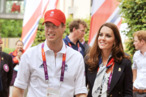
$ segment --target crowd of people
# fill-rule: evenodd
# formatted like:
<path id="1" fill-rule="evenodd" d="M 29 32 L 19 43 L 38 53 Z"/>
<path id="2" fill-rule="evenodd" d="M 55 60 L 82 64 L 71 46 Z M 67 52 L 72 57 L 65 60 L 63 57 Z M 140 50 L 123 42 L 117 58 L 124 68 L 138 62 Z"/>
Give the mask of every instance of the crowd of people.
<path id="1" fill-rule="evenodd" d="M 66 28 L 66 18 L 64 14 L 61 10 L 53 9 L 46 12 L 44 18 L 43 24 L 45 29 L 45 36 L 46 40 L 36 46 L 32 47 L 25 51 L 23 49 L 23 42 L 19 40 L 16 43 L 16 50 L 8 55 L 2 51 L 2 46 L 1 48 L 2 41 L 0 36 L 0 97 L 24 97 L 25 93 L 29 97 L 146 97 L 146 31 L 138 31 L 133 34 L 134 40 L 134 45 L 136 50 L 131 63 L 130 56 L 125 53 L 123 47 L 121 39 L 120 33 L 116 25 L 112 23 L 105 23 L 101 26 L 97 32 L 97 35 L 93 44 L 93 46 L 89 46 L 84 40 L 85 31 L 87 27 L 86 22 L 80 19 L 74 20 L 69 24 L 70 34 L 63 39 L 63 34 Z M 9 86 L 11 86 L 10 93 L 9 92 Z"/>

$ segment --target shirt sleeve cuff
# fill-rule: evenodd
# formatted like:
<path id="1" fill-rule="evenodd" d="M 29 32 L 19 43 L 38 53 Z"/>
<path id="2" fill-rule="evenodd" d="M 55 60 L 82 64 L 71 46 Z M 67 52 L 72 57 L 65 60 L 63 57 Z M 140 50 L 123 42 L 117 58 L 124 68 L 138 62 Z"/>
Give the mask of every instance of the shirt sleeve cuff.
<path id="1" fill-rule="evenodd" d="M 22 89 L 26 89 L 27 87 L 27 85 L 18 81 L 15 81 L 14 86 Z"/>
<path id="2" fill-rule="evenodd" d="M 87 94 L 87 92 L 88 92 L 86 87 L 82 87 L 84 88 L 79 88 L 75 90 L 75 95 L 80 94 Z"/>

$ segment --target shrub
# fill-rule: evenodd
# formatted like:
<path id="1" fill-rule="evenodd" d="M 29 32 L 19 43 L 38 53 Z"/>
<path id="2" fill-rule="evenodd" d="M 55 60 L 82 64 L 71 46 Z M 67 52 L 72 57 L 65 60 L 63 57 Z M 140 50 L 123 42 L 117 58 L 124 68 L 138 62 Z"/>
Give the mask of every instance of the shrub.
<path id="1" fill-rule="evenodd" d="M 44 25 L 42 25 L 43 21 L 43 19 L 41 19 L 39 23 L 38 30 L 37 28 L 37 33 L 33 44 L 31 45 L 34 46 L 44 41 L 45 39 Z M 66 21 L 66 29 L 63 35 L 63 39 L 67 34 L 68 36 L 70 32 L 69 31 L 69 27 L 68 27 L 70 22 L 74 19 L 70 18 L 68 18 Z M 85 38 L 86 43 L 88 41 L 89 33 L 90 23 L 90 19 L 82 19 L 87 23 L 88 27 L 86 31 Z"/>
<path id="2" fill-rule="evenodd" d="M 127 33 L 126 31 L 124 32 L 129 39 L 129 41 L 127 41 L 126 46 L 126 50 L 131 56 L 133 55 L 135 51 L 133 43 L 133 38 L 132 34 L 137 31 L 140 30 L 146 30 L 146 6 L 145 8 L 146 2 L 143 0 L 122 0 L 120 7 L 122 16 L 124 18 L 124 22 L 128 24 L 128 28 L 126 28 L 130 30 Z"/>

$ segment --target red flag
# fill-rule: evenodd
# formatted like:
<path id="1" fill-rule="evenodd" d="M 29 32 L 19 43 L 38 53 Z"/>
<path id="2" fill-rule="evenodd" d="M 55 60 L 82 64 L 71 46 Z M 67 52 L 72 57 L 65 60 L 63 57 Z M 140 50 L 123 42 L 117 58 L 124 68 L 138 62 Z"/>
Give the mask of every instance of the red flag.
<path id="1" fill-rule="evenodd" d="M 48 5 L 49 7 L 49 9 L 53 9 L 56 8 L 58 1 L 59 0 L 26 0 L 25 12 L 24 14 L 22 34 L 21 38 L 24 44 L 24 48 L 25 50 L 31 46 L 35 38 L 37 30 L 38 24 L 40 19 L 43 15 L 45 11 L 47 8 Z"/>
<path id="2" fill-rule="evenodd" d="M 97 34 L 97 32 L 100 26 L 106 22 L 110 22 L 116 24 L 118 27 L 121 23 L 121 18 L 119 12 L 119 2 L 116 1 L 118 0 L 93 0 L 92 5 L 92 13 L 90 27 L 89 42 L 90 45 L 92 45 L 94 41 Z"/>

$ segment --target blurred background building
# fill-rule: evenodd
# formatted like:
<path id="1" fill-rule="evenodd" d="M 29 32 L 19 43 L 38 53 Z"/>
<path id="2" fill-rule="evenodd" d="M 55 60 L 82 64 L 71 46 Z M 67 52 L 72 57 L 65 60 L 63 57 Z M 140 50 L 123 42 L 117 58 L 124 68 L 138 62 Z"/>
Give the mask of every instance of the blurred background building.
<path id="1" fill-rule="evenodd" d="M 77 18 L 89 18 L 91 13 L 91 1 L 93 0 L 58 0 L 57 9 L 58 9 L 62 10 L 65 14 L 67 18 L 69 17 L 73 17 L 74 19 Z M 26 0 L 0 0 L 0 18 L 7 19 L 23 19 L 24 11 L 26 10 L 24 10 L 25 8 L 25 4 Z"/>
<path id="2" fill-rule="evenodd" d="M 24 9 L 24 0 L 0 0 L 0 18 L 7 19 L 23 19 Z"/>
<path id="3" fill-rule="evenodd" d="M 66 18 L 72 17 L 74 19 L 79 18 L 83 19 L 88 18 L 90 18 L 91 14 L 91 4 L 92 0 L 58 0 L 57 5 L 57 9 L 58 9 L 62 10 L 65 14 Z M 29 0 L 0 0 L 0 19 L 17 19 L 15 20 L 19 19 L 23 20 L 25 9 L 26 2 L 29 2 Z M 19 39 L 20 39 L 20 37 L 18 38 L 3 38 L 5 37 L 2 38 L 4 43 L 3 46 L 5 48 L 14 48 L 15 46 L 15 42 Z M 49 5 L 48 8 L 46 9 L 49 9 Z"/>
<path id="4" fill-rule="evenodd" d="M 65 14 L 66 18 L 72 17 L 74 19 L 78 19 L 76 18 L 84 19 L 89 18 L 91 17 L 91 13 L 92 1 L 94 0 L 58 0 L 57 7 L 55 8 L 62 10 Z M 29 0 L 0 0 L 0 19 L 20 19 L 22 20 L 24 16 L 26 2 L 29 2 Z M 12 38 L 12 40 L 5 38 L 5 40 L 3 37 L 3 39 L 5 43 L 3 44 L 7 45 L 4 47 L 10 47 L 14 48 L 12 46 L 8 46 L 9 44 L 13 45 L 13 41 L 14 43 L 17 39 L 16 40 Z M 120 27 L 120 31 L 125 30 L 127 26 L 123 25 L 125 26 Z M 123 36 L 122 34 L 122 40 L 124 43 L 125 38 L 124 34 Z M 49 10 L 49 5 L 48 8 Z M 19 37 L 18 39 L 20 39 Z"/>

